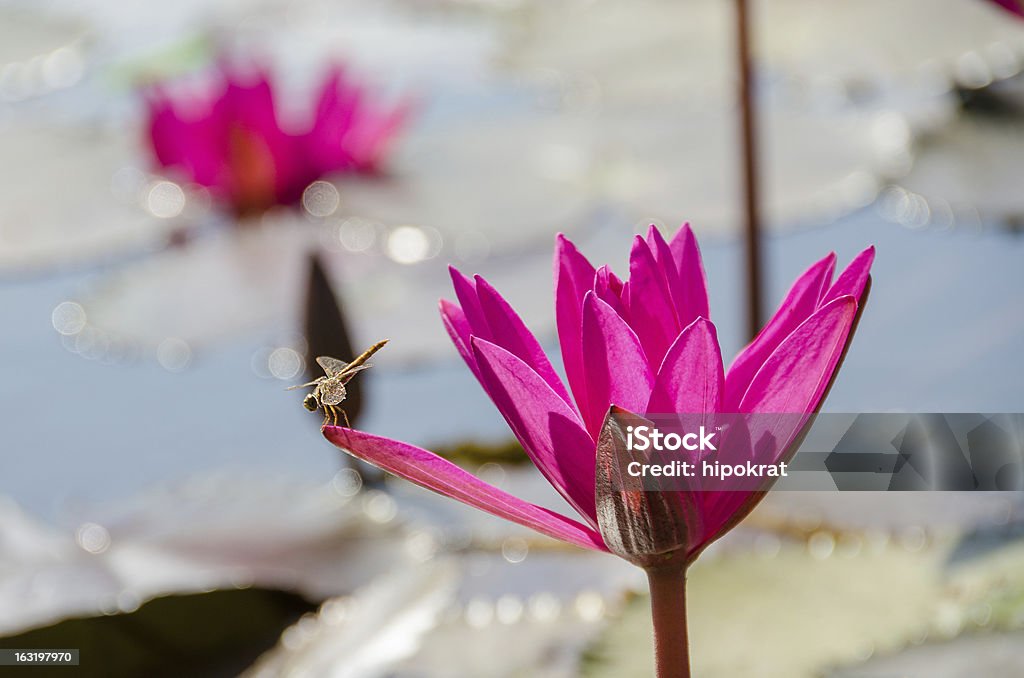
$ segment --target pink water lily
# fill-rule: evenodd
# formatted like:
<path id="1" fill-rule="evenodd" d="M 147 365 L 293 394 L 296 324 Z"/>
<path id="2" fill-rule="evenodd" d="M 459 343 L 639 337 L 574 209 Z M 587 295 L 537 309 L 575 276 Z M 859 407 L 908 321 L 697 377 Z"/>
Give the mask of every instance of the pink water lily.
<path id="1" fill-rule="evenodd" d="M 725 372 L 714 325 L 710 319 L 706 280 L 698 245 L 689 226 L 683 226 L 669 243 L 653 225 L 645 237 L 635 236 L 630 254 L 628 279 L 622 280 L 606 266 L 594 267 L 565 236 L 557 236 L 554 266 L 554 292 L 558 335 L 568 388 L 518 314 L 485 279 L 450 270 L 458 303 L 442 300 L 441 317 L 459 353 L 507 422 L 533 463 L 578 515 L 570 517 L 512 496 L 425 449 L 365 432 L 329 426 L 323 432 L 330 441 L 359 458 L 434 491 L 571 544 L 594 550 L 610 550 L 600 530 L 595 498 L 595 445 L 611 406 L 632 412 L 812 413 L 818 409 L 847 346 L 865 291 L 875 250 L 867 248 L 833 280 L 836 256 L 832 253 L 812 265 L 796 281 L 771 320 Z M 751 510 L 761 494 L 750 492 L 705 492 L 689 499 L 698 513 L 695 532 L 686 535 L 685 556 L 688 562 Z M 788 440 L 770 452 L 777 460 L 792 452 Z"/>
<path id="2" fill-rule="evenodd" d="M 346 77 L 341 67 L 333 67 L 325 77 L 308 109 L 307 117 L 294 131 L 283 129 L 273 86 L 265 71 L 238 67 L 224 62 L 218 69 L 215 88 L 201 93 L 171 95 L 166 85 L 156 85 L 147 91 L 147 129 L 152 152 L 160 168 L 206 188 L 237 215 L 255 214 L 275 205 L 290 205 L 299 202 L 306 187 L 313 181 L 340 172 L 376 172 L 380 167 L 389 144 L 406 119 L 407 107 L 383 108 L 369 102 L 365 91 Z"/>

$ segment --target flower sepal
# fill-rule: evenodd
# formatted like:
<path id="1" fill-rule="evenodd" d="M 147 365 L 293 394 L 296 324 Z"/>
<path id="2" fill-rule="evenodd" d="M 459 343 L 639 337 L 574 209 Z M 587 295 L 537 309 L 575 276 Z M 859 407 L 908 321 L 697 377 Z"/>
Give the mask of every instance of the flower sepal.
<path id="1" fill-rule="evenodd" d="M 603 540 L 611 552 L 645 570 L 681 567 L 685 568 L 691 548 L 701 534 L 700 515 L 692 494 L 662 487 L 658 478 L 637 478 L 626 473 L 629 462 L 634 459 L 627 443 L 628 427 L 653 425 L 641 416 L 612 404 L 605 416 L 598 439 L 596 455 L 595 493 L 598 525 Z"/>

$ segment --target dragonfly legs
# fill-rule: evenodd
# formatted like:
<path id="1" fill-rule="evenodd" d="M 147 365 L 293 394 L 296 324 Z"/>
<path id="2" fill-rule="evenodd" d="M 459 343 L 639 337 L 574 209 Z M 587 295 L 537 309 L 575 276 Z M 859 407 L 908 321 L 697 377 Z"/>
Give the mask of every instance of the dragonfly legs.
<path id="1" fill-rule="evenodd" d="M 330 423 L 333 426 L 337 426 L 339 421 L 339 412 L 345 428 L 351 428 L 350 423 L 345 410 L 334 405 L 328 405 L 324 404 L 323 407 L 325 417 L 323 423 L 324 427 Z"/>

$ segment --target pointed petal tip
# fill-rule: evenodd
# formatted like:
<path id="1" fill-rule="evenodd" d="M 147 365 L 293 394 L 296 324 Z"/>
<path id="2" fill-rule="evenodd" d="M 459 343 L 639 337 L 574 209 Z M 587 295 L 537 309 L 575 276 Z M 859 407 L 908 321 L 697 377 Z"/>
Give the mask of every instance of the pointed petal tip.
<path id="1" fill-rule="evenodd" d="M 563 232 L 558 232 L 555 237 L 555 248 L 556 256 L 560 253 L 566 250 L 577 251 L 578 249 L 573 241 Z"/>
<path id="2" fill-rule="evenodd" d="M 443 322 L 447 323 L 451 323 L 457 318 L 463 318 L 464 320 L 465 315 L 459 303 L 441 297 L 438 302 L 438 310 Z"/>
<path id="3" fill-rule="evenodd" d="M 466 301 L 462 299 L 459 291 L 461 286 L 468 287 L 474 295 L 476 291 L 476 286 L 474 278 L 466 275 L 453 265 L 448 266 L 449 275 L 458 296 L 461 304 L 465 305 Z"/>
<path id="4" fill-rule="evenodd" d="M 869 245 L 858 253 L 851 259 L 851 263 L 860 260 L 865 260 L 868 267 L 875 257 L 876 251 L 874 244 Z"/>
<path id="5" fill-rule="evenodd" d="M 695 234 L 691 225 L 690 221 L 684 221 L 680 226 L 675 236 L 676 237 L 684 237 L 692 239 L 696 239 Z"/>
<path id="6" fill-rule="evenodd" d="M 698 316 L 691 324 L 682 330 L 685 331 L 690 328 L 699 326 L 705 329 L 714 337 L 717 343 L 717 328 L 713 321 L 709 318 L 704 316 Z"/>

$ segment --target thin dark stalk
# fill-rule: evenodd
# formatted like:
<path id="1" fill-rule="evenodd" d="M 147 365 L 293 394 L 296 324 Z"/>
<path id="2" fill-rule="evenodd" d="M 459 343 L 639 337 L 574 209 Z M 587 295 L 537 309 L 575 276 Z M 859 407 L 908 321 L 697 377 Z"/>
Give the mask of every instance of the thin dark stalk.
<path id="1" fill-rule="evenodd" d="M 657 678 L 690 678 L 690 673 L 685 591 L 686 575 L 686 564 L 673 564 L 671 565 L 646 569 L 649 582 L 655 644 L 656 672 Z"/>
<path id="2" fill-rule="evenodd" d="M 761 221 L 758 167 L 758 150 L 755 99 L 753 88 L 751 44 L 750 14 L 747 0 L 736 0 L 735 14 L 736 22 L 737 63 L 739 79 L 739 94 L 742 162 L 742 187 L 743 191 L 745 259 L 747 298 L 747 333 L 752 339 L 761 327 L 762 303 L 761 299 L 763 274 L 760 236 Z"/>

